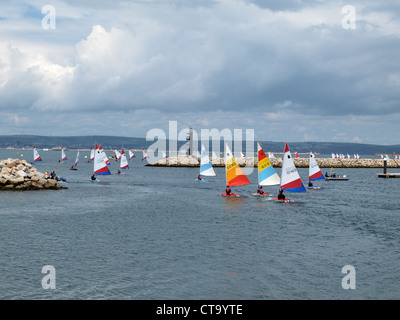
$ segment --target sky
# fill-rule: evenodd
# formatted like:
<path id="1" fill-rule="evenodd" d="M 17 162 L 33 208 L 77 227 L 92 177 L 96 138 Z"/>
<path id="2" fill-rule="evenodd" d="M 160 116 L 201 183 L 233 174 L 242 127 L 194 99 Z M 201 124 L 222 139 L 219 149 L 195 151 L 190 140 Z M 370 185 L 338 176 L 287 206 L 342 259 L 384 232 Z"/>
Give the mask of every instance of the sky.
<path id="1" fill-rule="evenodd" d="M 253 129 L 256 141 L 301 141 L 350 142 L 378 144 L 400 144 L 400 2 L 396 0 L 373 1 L 369 0 L 338 1 L 308 0 L 188 0 L 92 1 L 82 0 L 0 1 L 0 135 L 27 134 L 60 136 L 97 135 L 145 137 L 151 129 L 164 129 L 168 138 L 169 121 L 177 121 L 179 130 L 191 126 L 198 131 L 202 129 Z"/>

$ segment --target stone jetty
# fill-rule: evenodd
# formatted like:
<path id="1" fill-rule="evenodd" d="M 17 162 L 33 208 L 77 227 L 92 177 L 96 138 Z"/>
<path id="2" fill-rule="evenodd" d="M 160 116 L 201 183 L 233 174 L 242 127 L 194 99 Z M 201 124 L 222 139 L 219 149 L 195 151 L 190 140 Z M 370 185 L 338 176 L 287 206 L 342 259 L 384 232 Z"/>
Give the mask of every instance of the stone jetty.
<path id="1" fill-rule="evenodd" d="M 320 168 L 383 168 L 384 161 L 381 159 L 343 159 L 321 158 L 315 158 Z M 149 163 L 148 166 L 184 167 L 198 167 L 200 164 L 200 159 L 193 156 L 178 155 L 170 158 L 159 160 L 153 163 Z M 257 158 L 251 157 L 244 158 L 235 158 L 239 166 L 252 166 L 257 167 L 258 163 Z M 309 168 L 309 158 L 293 158 L 295 166 L 298 168 Z M 225 166 L 224 158 L 218 158 L 209 158 L 214 167 L 221 167 Z M 400 168 L 400 160 L 390 159 L 387 162 L 387 168 Z M 279 157 L 269 159 L 272 165 L 277 168 L 282 167 L 282 158 Z"/>
<path id="2" fill-rule="evenodd" d="M 8 159 L 6 160 L 0 160 L 0 190 L 28 190 L 51 189 L 56 190 L 66 188 L 59 185 L 57 181 L 40 172 L 30 164 L 24 160 L 14 159 Z"/>

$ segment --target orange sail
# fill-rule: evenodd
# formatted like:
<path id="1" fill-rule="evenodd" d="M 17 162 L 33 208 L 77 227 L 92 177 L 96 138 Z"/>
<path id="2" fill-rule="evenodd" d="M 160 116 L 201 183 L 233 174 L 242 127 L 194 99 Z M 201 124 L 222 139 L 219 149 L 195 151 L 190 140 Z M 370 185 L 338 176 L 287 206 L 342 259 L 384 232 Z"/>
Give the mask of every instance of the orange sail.
<path id="1" fill-rule="evenodd" d="M 230 149 L 229 148 L 227 143 L 226 142 L 225 155 L 225 162 L 227 185 L 230 186 L 239 186 L 243 185 L 252 184 L 251 183 L 240 167 L 237 163 Z"/>

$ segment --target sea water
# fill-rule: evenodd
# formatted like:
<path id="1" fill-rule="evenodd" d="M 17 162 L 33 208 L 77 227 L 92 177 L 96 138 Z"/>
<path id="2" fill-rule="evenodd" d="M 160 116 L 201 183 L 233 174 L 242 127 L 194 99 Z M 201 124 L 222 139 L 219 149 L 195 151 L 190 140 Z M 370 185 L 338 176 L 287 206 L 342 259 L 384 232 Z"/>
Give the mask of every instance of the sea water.
<path id="1" fill-rule="evenodd" d="M 64 190 L 0 192 L 0 299 L 244 299 L 248 300 L 279 299 L 400 299 L 400 179 L 380 179 L 375 176 L 381 169 L 336 169 L 336 174 L 348 175 L 349 181 L 318 181 L 313 184 L 319 186 L 321 190 L 309 190 L 305 193 L 284 193 L 295 203 L 277 203 L 267 198 L 258 198 L 251 195 L 257 188 L 256 169 L 249 177 L 253 184 L 231 189 L 244 196 L 240 198 L 227 198 L 220 195 L 225 189 L 225 168 L 215 168 L 216 177 L 205 177 L 205 182 L 195 181 L 200 168 L 148 167 L 141 160 L 141 155 L 130 161 L 130 169 L 118 175 L 119 162 L 110 159 L 110 176 L 99 176 L 100 182 L 90 182 L 94 164 L 86 162 L 90 152 L 80 152 L 81 159 L 75 171 L 70 170 L 77 152 L 67 151 L 68 160 L 63 163 L 58 162 L 61 152 L 39 150 L 43 161 L 33 165 L 41 172 L 53 172 L 67 179 Z M 0 150 L 0 159 L 19 158 L 32 162 L 32 151 Z M 53 266 L 55 289 L 45 289 L 42 282 L 48 273 L 42 271 L 43 266 Z M 346 266 L 353 267 L 352 281 L 354 290 L 345 286 L 349 274 L 342 270 Z M 298 168 L 305 185 L 308 181 L 308 168 Z M 277 195 L 279 186 L 264 187 L 264 191 Z"/>

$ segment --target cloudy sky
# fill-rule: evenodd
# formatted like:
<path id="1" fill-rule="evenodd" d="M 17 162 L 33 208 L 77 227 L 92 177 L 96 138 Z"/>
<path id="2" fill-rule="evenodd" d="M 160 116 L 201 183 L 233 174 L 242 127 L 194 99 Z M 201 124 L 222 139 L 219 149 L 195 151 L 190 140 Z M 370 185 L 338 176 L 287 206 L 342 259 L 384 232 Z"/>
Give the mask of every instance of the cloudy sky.
<path id="1" fill-rule="evenodd" d="M 82 0 L 0 1 L 0 134 L 79 135 L 117 135 L 133 137 L 146 137 L 147 132 L 154 128 L 168 129 L 169 121 L 178 121 L 179 130 L 191 125 L 194 129 L 254 129 L 256 140 L 289 141 L 322 141 L 400 144 L 400 4 L 398 0 L 373 1 L 369 0 L 339 1 L 307 0 L 186 0 L 90 1 Z"/>

